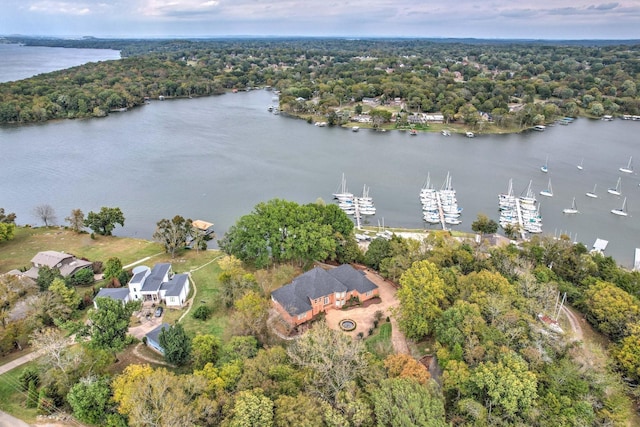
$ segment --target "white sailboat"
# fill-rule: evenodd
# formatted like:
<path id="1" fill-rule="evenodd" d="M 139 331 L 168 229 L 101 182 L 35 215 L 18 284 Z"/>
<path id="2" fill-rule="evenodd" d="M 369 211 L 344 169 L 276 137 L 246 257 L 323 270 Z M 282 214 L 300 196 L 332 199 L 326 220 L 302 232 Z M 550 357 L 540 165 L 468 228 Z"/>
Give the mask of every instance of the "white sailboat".
<path id="1" fill-rule="evenodd" d="M 353 194 L 348 192 L 346 185 L 346 180 L 345 175 L 343 172 L 341 183 L 338 188 L 336 192 L 337 193 L 333 193 L 334 198 L 340 200 L 338 201 L 353 200 Z"/>
<path id="2" fill-rule="evenodd" d="M 548 171 L 548 157 L 547 155 L 545 162 L 545 164 L 540 167 L 540 168 L 543 173 L 547 173 Z"/>
<path id="3" fill-rule="evenodd" d="M 626 196 L 620 209 L 613 209 L 612 208 L 611 213 L 619 216 L 628 216 L 628 213 L 626 209 L 626 203 L 627 199 Z"/>
<path id="4" fill-rule="evenodd" d="M 592 191 L 586 193 L 586 196 L 592 198 L 598 198 L 598 194 L 597 196 L 596 191 L 597 184 L 594 184 L 594 187 Z"/>
<path id="5" fill-rule="evenodd" d="M 582 158 L 580 164 L 577 165 L 577 169 L 582 170 L 583 170 L 583 164 L 584 158 Z"/>
<path id="6" fill-rule="evenodd" d="M 572 205 L 571 208 L 567 208 L 563 209 L 563 213 L 566 214 L 578 214 L 579 212 L 576 206 L 575 197 L 573 197 Z"/>
<path id="7" fill-rule="evenodd" d="M 553 192 L 551 184 L 551 180 L 549 178 L 547 189 L 540 191 L 540 195 L 546 196 L 549 197 L 553 197 Z"/>
<path id="8" fill-rule="evenodd" d="M 617 195 L 617 196 L 621 195 L 621 187 L 620 189 L 621 183 L 621 177 L 619 177 L 615 188 L 610 188 L 606 191 L 610 194 Z"/>
<path id="9" fill-rule="evenodd" d="M 633 173 L 632 158 L 632 156 L 631 156 L 626 167 L 622 167 L 618 170 L 624 173 Z"/>

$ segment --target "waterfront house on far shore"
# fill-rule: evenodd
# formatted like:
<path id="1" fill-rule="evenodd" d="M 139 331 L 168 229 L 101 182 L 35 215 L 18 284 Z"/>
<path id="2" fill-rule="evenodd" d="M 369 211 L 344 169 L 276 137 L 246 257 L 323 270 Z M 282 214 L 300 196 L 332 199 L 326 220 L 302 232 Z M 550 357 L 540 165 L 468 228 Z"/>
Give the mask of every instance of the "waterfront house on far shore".
<path id="1" fill-rule="evenodd" d="M 320 313 L 336 308 L 340 308 L 352 298 L 358 298 L 361 302 L 379 296 L 379 288 L 365 276 L 364 272 L 356 270 L 347 263 L 336 268 L 328 270 L 317 267 L 297 277 L 290 283 L 272 292 L 272 304 L 286 322 L 293 326 L 299 325 L 312 319 Z"/>

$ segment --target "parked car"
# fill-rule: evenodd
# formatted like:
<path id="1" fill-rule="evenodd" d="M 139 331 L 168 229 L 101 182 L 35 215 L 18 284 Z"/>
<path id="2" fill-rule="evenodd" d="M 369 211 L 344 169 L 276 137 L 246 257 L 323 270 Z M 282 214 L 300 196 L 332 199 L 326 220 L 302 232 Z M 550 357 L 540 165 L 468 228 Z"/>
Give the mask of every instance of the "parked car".
<path id="1" fill-rule="evenodd" d="M 155 317 L 161 317 L 163 313 L 163 308 L 160 306 L 156 308 L 155 313 Z"/>

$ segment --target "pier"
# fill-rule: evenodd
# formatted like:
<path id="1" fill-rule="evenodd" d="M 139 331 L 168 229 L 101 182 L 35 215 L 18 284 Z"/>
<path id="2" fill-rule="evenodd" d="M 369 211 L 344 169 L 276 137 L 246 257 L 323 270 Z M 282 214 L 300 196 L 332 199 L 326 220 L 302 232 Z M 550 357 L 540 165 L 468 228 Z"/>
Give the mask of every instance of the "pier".
<path id="1" fill-rule="evenodd" d="M 440 221 L 443 230 L 445 231 L 447 230 L 445 221 L 444 212 L 441 199 L 440 192 L 436 191 L 435 194 Z"/>
<path id="2" fill-rule="evenodd" d="M 523 241 L 526 237 L 526 231 L 524 227 L 524 223 L 521 206 L 520 204 L 520 200 L 516 198 L 515 201 L 516 210 L 519 229 L 519 232 Z"/>

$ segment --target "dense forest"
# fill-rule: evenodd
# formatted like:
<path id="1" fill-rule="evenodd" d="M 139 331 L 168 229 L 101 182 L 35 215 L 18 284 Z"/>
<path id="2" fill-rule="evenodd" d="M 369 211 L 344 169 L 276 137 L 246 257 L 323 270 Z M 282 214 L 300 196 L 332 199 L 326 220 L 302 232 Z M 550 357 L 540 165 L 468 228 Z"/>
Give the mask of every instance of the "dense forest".
<path id="1" fill-rule="evenodd" d="M 336 206 L 319 203 L 302 205 L 278 199 L 258 204 L 252 212 L 240 218 L 220 242 L 226 254 L 215 253 L 213 275 L 198 276 L 198 300 L 206 289 L 214 289 L 215 301 L 202 305 L 159 335 L 165 359 L 151 364 L 117 362 L 137 341 L 126 334 L 132 314 L 139 306 L 105 298 L 96 299 L 98 309 L 92 309 L 91 294 L 79 297 L 88 288 L 66 283 L 50 271 L 31 286 L 10 275 L 0 276 L 3 322 L 0 339 L 4 352 L 20 341 L 42 351 L 45 356 L 2 383 L 24 391 L 23 404 L 43 413 L 69 411 L 86 424 L 116 426 L 407 426 L 634 426 L 640 376 L 640 273 L 622 270 L 612 258 L 593 253 L 566 238 L 543 237 L 504 246 L 454 238 L 447 232 L 432 232 L 422 241 L 395 236 L 373 239 L 364 253 L 355 244 L 353 224 Z M 375 312 L 372 329 L 355 337 L 329 327 L 321 315 L 308 328 L 286 329 L 270 312 L 270 293 L 312 265 L 314 261 L 363 263 L 397 286 L 398 307 L 389 313 Z M 36 295 L 32 314 L 18 321 L 7 316 L 23 295 Z M 128 279 L 118 258 L 108 259 L 103 269 L 111 284 Z M 390 338 L 401 332 L 407 338 L 409 353 L 397 353 Z M 558 316 L 563 333 L 540 320 L 540 315 Z M 436 365 L 429 371 L 417 360 L 426 354 L 435 355 Z M 565 293 L 572 310 L 557 309 L 558 295 Z M 69 333 L 87 337 L 77 345 L 68 346 Z M 212 328 L 224 317 L 223 330 Z M 186 260 L 190 255 L 181 248 L 180 257 Z M 208 266 L 212 255 L 202 254 Z"/>
<path id="2" fill-rule="evenodd" d="M 229 39 L 207 40 L 105 40 L 89 38 L 80 40 L 55 40 L 7 38 L 8 42 L 56 46 L 112 48 L 121 50 L 123 59 L 89 64 L 0 85 L 0 123 L 27 123 L 54 119 L 104 116 L 113 110 L 135 107 L 147 99 L 204 96 L 239 90 L 267 87 L 280 91 L 280 110 L 301 117 L 326 117 L 336 124 L 347 119 L 340 111 L 354 112 L 366 97 L 375 99 L 381 110 L 397 99 L 402 101 L 402 114 L 440 112 L 448 123 L 455 121 L 477 129 L 487 122 L 499 129 L 517 130 L 552 121 L 561 116 L 639 115 L 640 109 L 637 87 L 640 83 L 639 44 L 534 42 L 385 39 L 346 40 L 338 39 Z"/>

